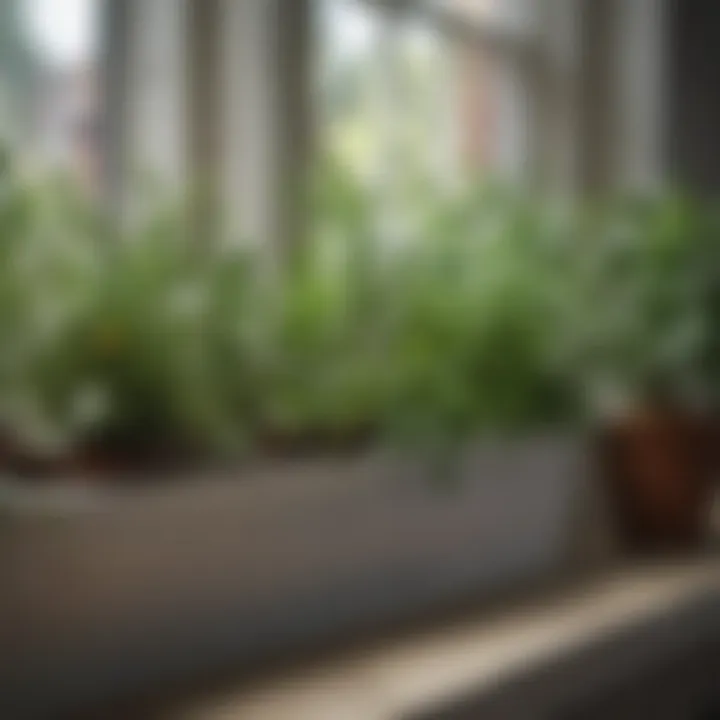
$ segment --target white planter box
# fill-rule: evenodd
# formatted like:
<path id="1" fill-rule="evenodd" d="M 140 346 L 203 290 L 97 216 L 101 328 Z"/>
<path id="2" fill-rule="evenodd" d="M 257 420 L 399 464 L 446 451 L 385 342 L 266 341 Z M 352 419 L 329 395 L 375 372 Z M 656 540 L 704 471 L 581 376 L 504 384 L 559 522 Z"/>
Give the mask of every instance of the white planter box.
<path id="1" fill-rule="evenodd" d="M 13 665 L 0 673 L 0 686 L 14 689 L 0 695 L 0 716 L 18 717 L 22 704 L 90 702 L 139 690 L 142 686 L 196 675 L 231 663 L 240 665 L 430 611 L 566 571 L 589 559 L 577 550 L 589 537 L 585 503 L 590 485 L 584 441 L 564 438 L 538 438 L 523 441 L 481 444 L 467 450 L 458 461 L 458 478 L 439 484 L 424 460 L 379 454 L 360 459 L 286 462 L 246 471 L 242 476 L 124 493 L 56 514 L 28 511 L 5 519 L 0 527 L 0 650 Z M 16 713 L 2 711 L 8 701 Z"/>

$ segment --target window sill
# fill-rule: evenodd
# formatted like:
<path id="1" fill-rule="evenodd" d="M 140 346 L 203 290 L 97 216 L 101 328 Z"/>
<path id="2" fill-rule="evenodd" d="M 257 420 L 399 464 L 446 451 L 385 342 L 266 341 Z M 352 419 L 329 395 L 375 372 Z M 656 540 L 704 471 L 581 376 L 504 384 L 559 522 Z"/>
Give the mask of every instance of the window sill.
<path id="1" fill-rule="evenodd" d="M 513 720 L 517 718 L 557 717 L 558 711 L 632 677 L 651 671 L 697 646 L 700 640 L 720 643 L 720 564 L 715 558 L 684 564 L 628 568 L 562 595 L 490 617 L 485 614 L 379 646 L 360 649 L 284 675 L 188 706 L 170 717 L 175 720 L 367 720 L 473 718 Z"/>

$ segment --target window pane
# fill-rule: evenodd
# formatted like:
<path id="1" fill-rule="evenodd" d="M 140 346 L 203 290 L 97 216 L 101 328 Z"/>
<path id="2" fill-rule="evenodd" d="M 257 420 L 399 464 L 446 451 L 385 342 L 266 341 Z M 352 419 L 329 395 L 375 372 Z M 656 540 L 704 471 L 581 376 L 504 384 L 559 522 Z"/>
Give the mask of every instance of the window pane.
<path id="1" fill-rule="evenodd" d="M 345 0 L 320 0 L 322 29 L 319 69 L 319 113 L 322 123 L 322 144 L 333 154 L 359 171 L 366 173 L 371 170 L 374 153 L 373 142 L 377 140 L 377 118 L 374 112 L 374 98 L 376 65 L 374 55 L 381 29 L 378 15 L 361 3 Z"/>
<path id="2" fill-rule="evenodd" d="M 97 17 L 100 0 L 0 0 L 0 136 L 9 143 L 23 166 L 33 172 L 59 168 L 70 173 L 83 185 L 91 186 L 97 181 L 99 88 L 98 83 L 98 28 Z"/>
<path id="3" fill-rule="evenodd" d="M 427 0 L 428 5 L 447 12 L 460 19 L 473 24 L 482 25 L 513 31 L 526 31 L 532 28 L 533 23 L 539 0 Z"/>
<path id="4" fill-rule="evenodd" d="M 365 178 L 380 179 L 462 179 L 477 175 L 511 174 L 513 178 L 524 171 L 527 149 L 528 112 L 524 85 L 517 65 L 510 59 L 485 50 L 479 43 L 468 43 L 440 31 L 423 14 L 391 16 L 359 0 L 322 0 L 323 40 L 320 66 L 322 134 L 322 145 L 336 158 Z"/>

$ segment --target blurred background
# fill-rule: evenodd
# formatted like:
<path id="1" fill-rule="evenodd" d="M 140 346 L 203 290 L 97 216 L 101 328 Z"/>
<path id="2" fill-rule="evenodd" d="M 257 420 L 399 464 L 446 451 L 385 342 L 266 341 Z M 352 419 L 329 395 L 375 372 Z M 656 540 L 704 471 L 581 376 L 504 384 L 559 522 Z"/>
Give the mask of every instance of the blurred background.
<path id="1" fill-rule="evenodd" d="M 488 0 L 401 2 L 316 1 L 254 10 L 231 3 L 171 1 L 104 3 L 97 0 L 4 0 L 3 5 L 3 132 L 34 171 L 60 165 L 70 169 L 84 186 L 117 190 L 130 172 L 151 172 L 181 183 L 200 173 L 218 183 L 229 197 L 248 196 L 246 184 L 273 186 L 271 167 L 292 168 L 299 152 L 331 152 L 364 178 L 419 172 L 450 179 L 489 174 L 542 185 L 551 182 L 568 189 L 666 181 L 699 182 L 710 179 L 689 147 L 701 114 L 711 127 L 710 72 L 698 66 L 709 10 L 652 3 L 525 2 Z M 706 108 L 695 109 L 704 94 Z"/>
<path id="2" fill-rule="evenodd" d="M 717 718 L 720 583 L 716 558 L 720 421 L 720 148 L 719 5 L 708 0 L 0 0 L 0 635 L 1 718 L 97 717 L 147 697 L 181 695 L 230 671 L 231 687 L 270 665 L 302 659 L 299 691 L 276 692 L 276 678 L 233 694 L 229 714 L 201 705 L 192 717 L 325 719 L 602 717 Z M 307 651 L 374 637 L 376 631 L 388 642 L 360 660 L 306 659 Z M 425 643 L 424 626 L 449 621 L 462 608 L 461 625 Z M 529 689 L 521 683 L 537 671 L 551 691 Z M 486 602 L 499 596 L 513 601 L 489 613 Z M 133 707 L 116 717 L 146 717 Z"/>

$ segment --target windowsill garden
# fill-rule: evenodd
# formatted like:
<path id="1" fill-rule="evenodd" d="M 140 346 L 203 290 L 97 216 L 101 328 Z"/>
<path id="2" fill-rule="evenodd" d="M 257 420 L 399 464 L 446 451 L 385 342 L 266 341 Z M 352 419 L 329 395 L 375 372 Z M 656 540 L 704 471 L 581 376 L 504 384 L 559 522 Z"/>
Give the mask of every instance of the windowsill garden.
<path id="1" fill-rule="evenodd" d="M 627 200 L 575 213 L 488 188 L 449 198 L 437 193 L 418 194 L 415 230 L 404 244 L 381 241 L 371 198 L 343 173 L 329 173 L 314 197 L 312 234 L 277 275 L 249 246 L 215 243 L 176 209 L 160 208 L 120 233 L 61 188 L 31 188 L 18 182 L 6 161 L 1 180 L 0 334 L 4 351 L 0 377 L 0 467 L 12 477 L 104 479 L 172 475 L 188 468 L 241 467 L 250 459 L 341 456 L 386 446 L 424 459 L 448 479 L 457 449 L 472 439 L 600 427 L 608 440 L 601 456 L 625 487 L 627 524 L 633 532 L 686 542 L 699 530 L 699 510 L 705 506 L 717 369 L 716 222 L 707 209 L 686 199 Z M 654 508 L 638 508 L 643 483 L 658 486 Z M 665 481 L 640 476 L 655 463 L 665 467 Z"/>
<path id="2" fill-rule="evenodd" d="M 256 657 L 588 565 L 598 469 L 608 478 L 616 520 L 631 548 L 696 548 L 703 538 L 711 492 L 718 328 L 715 217 L 688 199 L 627 200 L 578 213 L 489 188 L 446 199 L 439 194 L 419 197 L 416 229 L 403 244 L 380 241 L 371 200 L 342 173 L 326 177 L 313 206 L 313 233 L 278 272 L 249 246 L 223 244 L 175 209 L 160 209 L 120 233 L 64 191 L 24 187 L 5 167 L 0 178 L 0 466 L 4 476 L 39 480 L 52 492 L 63 479 L 88 480 L 102 504 L 39 520 L 32 500 L 4 524 L 8 611 L 22 656 L 13 670 L 32 689 L 39 659 L 82 677 L 88 663 L 115 677 L 118 637 L 139 652 L 151 640 L 185 647 L 189 673 L 193 646 L 207 647 L 208 657 L 254 661 Z M 154 479 L 182 477 L 194 483 L 147 491 Z M 99 636 L 110 643 L 101 653 L 94 644 Z M 131 477 L 144 491 L 126 491 Z"/>

